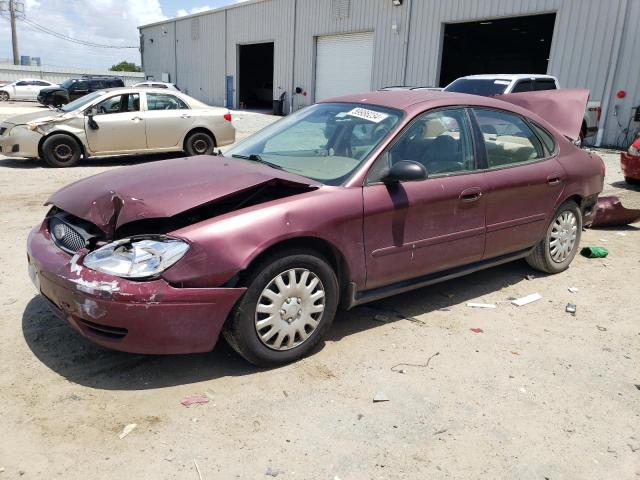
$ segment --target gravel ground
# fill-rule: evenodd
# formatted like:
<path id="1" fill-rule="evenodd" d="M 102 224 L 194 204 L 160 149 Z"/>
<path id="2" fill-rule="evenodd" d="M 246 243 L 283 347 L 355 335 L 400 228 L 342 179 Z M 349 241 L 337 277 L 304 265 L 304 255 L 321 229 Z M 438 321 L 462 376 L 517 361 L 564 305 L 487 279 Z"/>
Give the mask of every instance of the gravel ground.
<path id="1" fill-rule="evenodd" d="M 640 281 L 640 227 L 585 231 L 582 244 L 607 246 L 611 256 L 593 261 L 578 256 L 569 270 L 557 276 L 540 275 L 520 261 L 340 313 L 328 339 L 312 356 L 289 366 L 267 370 L 250 367 L 222 342 L 209 354 L 152 357 L 112 352 L 89 343 L 50 313 L 29 282 L 25 260 L 25 242 L 29 229 L 41 221 L 46 209 L 42 204 L 48 195 L 69 182 L 121 165 L 151 161 L 160 156 L 96 159 L 70 169 L 48 169 L 38 162 L 0 158 L 0 324 L 0 432 L 0 478 L 193 479 L 203 478 L 362 479 L 514 478 L 519 479 L 640 479 L 640 327 L 634 301 Z M 606 193 L 619 194 L 626 205 L 640 207 L 640 194 L 623 183 L 616 153 L 600 151 L 607 164 Z M 273 121 L 273 117 L 239 112 L 234 116 L 239 138 Z M 506 299 L 539 292 L 543 300 L 515 308 Z M 37 106 L 11 103 L 0 105 L 0 119 Z M 179 400 L 196 393 L 208 395 L 209 404 L 185 408 Z M 467 302 L 499 303 L 496 310 L 469 309 Z M 123 440 L 118 437 L 126 424 L 138 424 Z M 568 301 L 577 305 L 576 317 L 564 312 Z M 372 398 L 381 391 L 390 401 L 373 404 Z"/>

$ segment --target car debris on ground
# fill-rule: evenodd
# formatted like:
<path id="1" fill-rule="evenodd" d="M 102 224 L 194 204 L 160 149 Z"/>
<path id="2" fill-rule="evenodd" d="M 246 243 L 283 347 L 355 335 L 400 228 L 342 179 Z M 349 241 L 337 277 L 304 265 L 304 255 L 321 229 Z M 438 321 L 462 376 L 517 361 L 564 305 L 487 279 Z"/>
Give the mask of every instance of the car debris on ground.
<path id="1" fill-rule="evenodd" d="M 380 391 L 378 392 L 377 392 L 373 398 L 373 403 L 385 402 L 390 401 L 390 400 L 384 392 Z"/>
<path id="2" fill-rule="evenodd" d="M 628 209 L 623 206 L 618 196 L 604 196 L 599 198 L 596 207 L 596 212 L 591 227 L 599 227 L 622 226 L 640 221 L 640 209 Z"/>
<path id="3" fill-rule="evenodd" d="M 210 401 L 209 397 L 205 394 L 194 394 L 183 398 L 180 402 L 183 405 L 188 408 L 194 405 L 206 404 Z"/>
<path id="4" fill-rule="evenodd" d="M 470 328 L 470 332 L 471 331 L 475 333 L 484 333 L 484 330 L 480 328 Z"/>
<path id="5" fill-rule="evenodd" d="M 119 439 L 122 439 L 128 435 L 137 427 L 136 423 L 126 425 L 123 429 L 123 430 L 119 435 Z"/>
<path id="6" fill-rule="evenodd" d="M 476 308 L 490 309 L 494 309 L 498 306 L 495 304 L 479 303 L 470 302 L 466 304 L 467 307 Z"/>
<path id="7" fill-rule="evenodd" d="M 543 297 L 538 293 L 534 293 L 524 297 L 518 298 L 511 301 L 512 304 L 516 306 L 523 306 L 532 303 L 541 299 Z"/>
<path id="8" fill-rule="evenodd" d="M 593 246 L 591 247 L 585 247 L 580 251 L 581 255 L 587 258 L 606 258 L 610 252 L 605 247 Z"/>
<path id="9" fill-rule="evenodd" d="M 565 308 L 565 310 L 568 314 L 569 313 L 574 316 L 576 315 L 577 306 L 575 305 L 576 304 L 568 303 Z"/>

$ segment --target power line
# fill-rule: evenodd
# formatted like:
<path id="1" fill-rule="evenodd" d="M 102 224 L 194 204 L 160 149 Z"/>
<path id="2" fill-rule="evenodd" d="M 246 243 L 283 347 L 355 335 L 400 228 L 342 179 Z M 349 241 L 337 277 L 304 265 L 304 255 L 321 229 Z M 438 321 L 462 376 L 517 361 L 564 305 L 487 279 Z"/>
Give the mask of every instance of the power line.
<path id="1" fill-rule="evenodd" d="M 55 31 L 43 26 L 24 17 L 16 17 L 16 19 L 41 32 L 69 42 L 84 46 L 96 48 L 121 49 L 139 49 L 139 46 L 122 46 L 102 44 L 81 40 L 71 37 Z"/>

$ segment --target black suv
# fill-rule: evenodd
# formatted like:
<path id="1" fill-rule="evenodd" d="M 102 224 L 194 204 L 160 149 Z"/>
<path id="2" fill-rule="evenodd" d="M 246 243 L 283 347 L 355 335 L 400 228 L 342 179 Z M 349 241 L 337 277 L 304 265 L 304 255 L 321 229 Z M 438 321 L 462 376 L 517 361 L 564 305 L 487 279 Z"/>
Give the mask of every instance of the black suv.
<path id="1" fill-rule="evenodd" d="M 58 87 L 45 88 L 41 89 L 37 98 L 40 103 L 44 105 L 48 105 L 59 106 L 68 103 L 89 93 L 107 88 L 124 87 L 124 83 L 121 78 L 109 76 L 81 76 L 83 77 L 69 79 L 64 82 Z"/>

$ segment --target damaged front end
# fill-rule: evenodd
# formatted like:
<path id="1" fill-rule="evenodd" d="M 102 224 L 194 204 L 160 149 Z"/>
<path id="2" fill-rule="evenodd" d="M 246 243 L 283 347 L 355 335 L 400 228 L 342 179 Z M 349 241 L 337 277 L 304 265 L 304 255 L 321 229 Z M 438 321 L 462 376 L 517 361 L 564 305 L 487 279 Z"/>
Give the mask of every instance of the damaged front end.
<path id="1" fill-rule="evenodd" d="M 180 353 L 209 351 L 213 348 L 228 314 L 246 289 L 213 282 L 193 282 L 216 267 L 201 260 L 201 246 L 176 232 L 184 227 L 268 202 L 314 190 L 318 186 L 300 181 L 297 176 L 285 174 L 274 176 L 267 167 L 249 168 L 242 164 L 226 172 L 224 160 L 211 157 L 196 157 L 177 161 L 159 162 L 151 169 L 133 172 L 140 167 L 130 167 L 77 182 L 54 194 L 48 202 L 52 207 L 42 224 L 31 232 L 28 242 L 29 269 L 35 284 L 53 310 L 89 339 L 110 348 L 139 353 Z M 168 276 L 164 274 L 175 265 L 186 262 L 190 267 Z M 211 163 L 216 163 L 221 168 L 212 176 Z M 192 162 L 196 172 L 185 173 Z M 182 176 L 175 173 L 174 168 L 182 170 Z"/>

